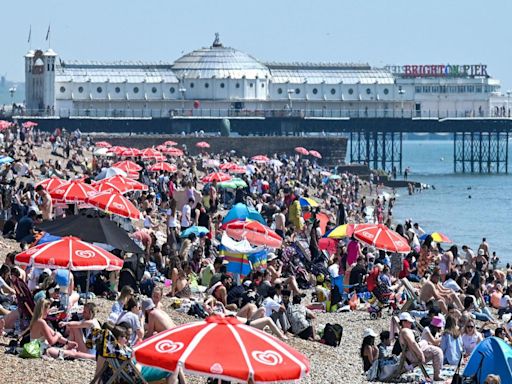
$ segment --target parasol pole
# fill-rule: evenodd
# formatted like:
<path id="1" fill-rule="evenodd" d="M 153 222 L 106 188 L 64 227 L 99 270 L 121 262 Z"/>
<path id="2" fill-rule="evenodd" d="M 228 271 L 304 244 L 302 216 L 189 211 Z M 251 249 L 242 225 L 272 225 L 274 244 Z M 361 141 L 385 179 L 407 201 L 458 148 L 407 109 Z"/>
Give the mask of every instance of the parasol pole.
<path id="1" fill-rule="evenodd" d="M 90 270 L 87 271 L 86 289 L 86 295 L 85 302 L 87 305 L 88 299 L 89 286 L 90 278 Z"/>

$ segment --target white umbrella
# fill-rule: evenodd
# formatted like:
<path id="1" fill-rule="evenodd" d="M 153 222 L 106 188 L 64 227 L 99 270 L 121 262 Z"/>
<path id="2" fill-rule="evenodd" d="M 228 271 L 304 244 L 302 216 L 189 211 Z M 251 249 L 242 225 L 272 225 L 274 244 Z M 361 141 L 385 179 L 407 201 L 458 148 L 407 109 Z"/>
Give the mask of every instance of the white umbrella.
<path id="1" fill-rule="evenodd" d="M 104 148 L 99 148 L 94 151 L 93 154 L 93 155 L 98 156 L 113 156 L 113 154 L 114 153 L 110 152 L 110 148 L 108 148 L 102 147 Z"/>
<path id="2" fill-rule="evenodd" d="M 284 164 L 279 160 L 277 159 L 273 159 L 269 161 L 272 166 L 280 167 Z"/>
<path id="3" fill-rule="evenodd" d="M 109 167 L 111 168 L 103 168 L 101 172 L 96 176 L 95 180 L 100 180 L 118 175 L 120 175 L 124 177 L 127 177 L 127 173 L 124 171 L 118 168 L 114 167 Z"/>

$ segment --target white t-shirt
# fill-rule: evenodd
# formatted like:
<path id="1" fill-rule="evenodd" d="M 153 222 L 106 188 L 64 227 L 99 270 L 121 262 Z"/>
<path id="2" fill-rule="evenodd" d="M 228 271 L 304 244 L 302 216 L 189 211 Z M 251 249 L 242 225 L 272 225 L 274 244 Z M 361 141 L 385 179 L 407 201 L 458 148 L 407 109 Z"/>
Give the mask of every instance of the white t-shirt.
<path id="1" fill-rule="evenodd" d="M 177 226 L 176 217 L 173 215 L 172 210 L 173 209 L 167 209 L 166 214 L 168 218 L 167 224 L 169 228 L 176 228 Z"/>
<path id="2" fill-rule="evenodd" d="M 182 213 L 181 224 L 182 227 L 187 227 L 191 226 L 191 223 L 188 218 L 190 217 L 191 213 L 191 208 L 189 204 L 185 204 L 182 209 Z"/>
<path id="3" fill-rule="evenodd" d="M 339 265 L 337 264 L 332 264 L 328 269 L 331 279 L 333 279 L 339 276 Z"/>
<path id="4" fill-rule="evenodd" d="M 460 286 L 452 279 L 447 279 L 443 284 L 443 286 L 452 290 L 455 292 L 460 292 L 461 290 Z"/>
<path id="5" fill-rule="evenodd" d="M 508 308 L 509 306 L 509 304 L 508 304 L 511 299 L 509 295 L 505 295 L 501 297 L 500 302 L 500 309 Z"/>
<path id="6" fill-rule="evenodd" d="M 262 305 L 265 309 L 265 316 L 269 317 L 271 316 L 273 312 L 277 312 L 280 308 L 280 304 L 276 302 L 276 301 L 269 297 L 268 297 L 263 300 Z"/>

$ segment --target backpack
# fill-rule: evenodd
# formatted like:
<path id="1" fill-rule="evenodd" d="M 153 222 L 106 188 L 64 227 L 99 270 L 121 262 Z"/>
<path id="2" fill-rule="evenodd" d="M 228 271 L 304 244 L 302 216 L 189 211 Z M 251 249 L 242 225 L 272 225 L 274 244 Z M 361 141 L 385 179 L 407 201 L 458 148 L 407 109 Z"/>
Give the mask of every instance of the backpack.
<path id="1" fill-rule="evenodd" d="M 343 299 L 338 286 L 336 285 L 334 285 L 331 290 L 331 305 L 336 305 L 342 301 Z"/>
<path id="2" fill-rule="evenodd" d="M 196 302 L 194 302 L 190 308 L 188 312 L 188 315 L 193 316 L 197 318 L 202 319 L 206 318 L 208 315 L 208 314 L 201 305 Z"/>
<path id="3" fill-rule="evenodd" d="M 335 324 L 327 323 L 324 329 L 323 339 L 325 344 L 331 346 L 336 347 L 340 344 L 343 333 L 343 328 L 340 324 Z"/>

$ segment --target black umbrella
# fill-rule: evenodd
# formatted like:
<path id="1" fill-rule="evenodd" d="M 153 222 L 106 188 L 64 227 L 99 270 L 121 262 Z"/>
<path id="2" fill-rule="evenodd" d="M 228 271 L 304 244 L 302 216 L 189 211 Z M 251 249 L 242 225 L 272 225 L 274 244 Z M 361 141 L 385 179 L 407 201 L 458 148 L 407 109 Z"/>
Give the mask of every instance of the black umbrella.
<path id="1" fill-rule="evenodd" d="M 119 227 L 113 222 L 105 218 L 87 216 L 80 214 L 53 221 L 47 221 L 37 225 L 37 228 L 52 235 L 59 236 L 75 236 L 85 241 L 90 242 L 104 243 L 126 252 L 139 253 L 144 252 L 128 235 L 123 229 Z"/>

